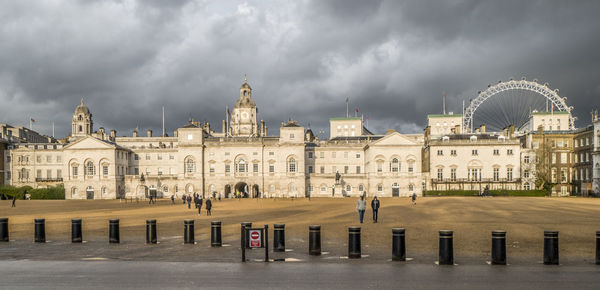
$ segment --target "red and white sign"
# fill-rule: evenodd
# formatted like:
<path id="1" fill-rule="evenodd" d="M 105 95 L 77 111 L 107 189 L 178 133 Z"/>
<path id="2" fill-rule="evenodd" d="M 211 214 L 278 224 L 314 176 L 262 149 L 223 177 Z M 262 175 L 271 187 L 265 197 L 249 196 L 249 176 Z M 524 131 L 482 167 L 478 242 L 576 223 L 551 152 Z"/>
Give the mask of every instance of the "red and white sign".
<path id="1" fill-rule="evenodd" d="M 249 247 L 254 248 L 258 248 L 262 247 L 262 243 L 261 234 L 262 234 L 261 230 L 249 230 Z"/>

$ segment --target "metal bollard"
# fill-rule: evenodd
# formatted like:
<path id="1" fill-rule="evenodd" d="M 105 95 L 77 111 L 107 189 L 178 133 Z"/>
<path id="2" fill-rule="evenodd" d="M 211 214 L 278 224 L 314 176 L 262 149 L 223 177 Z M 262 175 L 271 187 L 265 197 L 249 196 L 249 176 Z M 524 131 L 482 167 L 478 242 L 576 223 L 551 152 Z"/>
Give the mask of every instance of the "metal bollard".
<path id="1" fill-rule="evenodd" d="M 439 230 L 439 265 L 454 265 L 453 252 L 453 231 L 449 230 Z"/>
<path id="2" fill-rule="evenodd" d="M 184 244 L 194 244 L 195 240 L 194 235 L 195 231 L 194 230 L 194 220 L 193 220 L 187 219 L 189 220 L 184 220 Z"/>
<path id="3" fill-rule="evenodd" d="M 559 258 L 558 237 L 559 231 L 544 231 L 544 265 L 559 265 Z"/>
<path id="4" fill-rule="evenodd" d="M 222 225 L 221 221 L 211 221 L 211 247 L 221 247 L 222 245 Z"/>
<path id="5" fill-rule="evenodd" d="M 109 222 L 109 243 L 120 243 L 119 221 L 119 219 L 110 219 Z"/>
<path id="6" fill-rule="evenodd" d="M 248 242 L 247 242 L 246 238 L 247 238 L 244 234 L 244 228 L 248 229 L 252 227 L 252 222 L 242 222 L 241 225 L 241 235 L 240 233 L 241 241 L 241 248 L 246 247 L 244 248 L 249 248 Z"/>
<path id="7" fill-rule="evenodd" d="M 46 241 L 45 228 L 45 219 L 36 219 L 34 220 L 35 224 L 35 230 L 34 241 L 37 243 L 45 243 Z"/>
<path id="8" fill-rule="evenodd" d="M 285 224 L 274 224 L 273 246 L 273 251 L 276 252 L 285 252 Z"/>
<path id="9" fill-rule="evenodd" d="M 72 219 L 72 243 L 82 243 L 82 219 Z"/>
<path id="10" fill-rule="evenodd" d="M 600 231 L 596 231 L 596 265 L 600 265 Z"/>
<path id="11" fill-rule="evenodd" d="M 310 225 L 309 228 L 309 255 L 314 255 L 316 256 L 321 255 L 321 226 L 319 225 Z"/>
<path id="12" fill-rule="evenodd" d="M 506 256 L 506 231 L 500 230 L 493 230 L 492 233 L 492 245 L 491 260 L 492 258 L 491 265 L 507 265 Z"/>
<path id="13" fill-rule="evenodd" d="M 403 228 L 392 228 L 393 241 L 392 250 L 392 261 L 406 261 L 405 238 L 405 229 Z"/>
<path id="14" fill-rule="evenodd" d="M 157 228 L 156 219 L 148 219 L 150 220 L 146 220 L 146 243 L 149 244 L 156 244 L 157 242 Z"/>
<path id="15" fill-rule="evenodd" d="M 8 222 L 8 218 L 0 218 L 0 242 L 8 242 L 9 240 Z"/>
<path id="16" fill-rule="evenodd" d="M 348 228 L 349 232 L 348 249 L 348 258 L 351 259 L 356 259 L 361 258 L 361 237 L 360 235 L 361 227 L 352 226 Z"/>

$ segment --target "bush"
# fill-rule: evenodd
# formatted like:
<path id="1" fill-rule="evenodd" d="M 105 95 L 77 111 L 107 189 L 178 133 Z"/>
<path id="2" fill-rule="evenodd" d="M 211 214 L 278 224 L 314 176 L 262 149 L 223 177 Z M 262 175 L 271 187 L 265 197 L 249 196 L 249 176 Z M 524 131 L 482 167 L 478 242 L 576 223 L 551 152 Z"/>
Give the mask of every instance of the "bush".
<path id="1" fill-rule="evenodd" d="M 13 196 L 15 196 L 19 199 L 25 199 L 25 190 L 31 195 L 31 199 L 44 199 L 48 200 L 53 199 L 65 199 L 65 193 L 63 185 L 58 185 L 60 186 L 34 189 L 29 186 L 18 187 L 8 186 L 0 186 L 0 193 L 4 194 L 7 198 L 12 199 Z"/>
<path id="2" fill-rule="evenodd" d="M 547 192 L 543 190 L 528 190 L 530 191 L 522 190 L 490 190 L 489 193 L 490 196 L 547 196 Z M 480 191 L 474 190 L 454 190 L 442 191 L 436 190 L 438 191 L 428 191 L 424 194 L 427 196 L 478 196 Z"/>

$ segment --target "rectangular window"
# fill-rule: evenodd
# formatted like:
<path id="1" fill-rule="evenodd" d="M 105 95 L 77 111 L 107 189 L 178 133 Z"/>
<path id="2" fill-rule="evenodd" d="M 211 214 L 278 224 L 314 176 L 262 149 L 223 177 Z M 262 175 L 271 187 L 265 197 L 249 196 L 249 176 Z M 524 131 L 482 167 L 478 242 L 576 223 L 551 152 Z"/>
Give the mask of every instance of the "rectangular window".
<path id="1" fill-rule="evenodd" d="M 225 156 L 229 156 L 230 154 L 230 152 L 225 152 Z"/>
<path id="2" fill-rule="evenodd" d="M 39 168 L 36 172 L 36 178 L 42 178 L 42 170 L 39 170 Z"/>
<path id="3" fill-rule="evenodd" d="M 57 163 L 61 163 L 62 161 L 62 157 L 61 156 L 57 156 L 56 159 Z"/>
<path id="4" fill-rule="evenodd" d="M 146 154 L 146 160 L 150 160 L 150 155 L 148 154 Z"/>
<path id="5" fill-rule="evenodd" d="M 134 154 L 134 160 L 139 160 L 139 155 L 138 154 Z"/>
<path id="6" fill-rule="evenodd" d="M 378 192 L 382 192 L 383 191 L 383 187 L 380 183 L 377 187 Z"/>
<path id="7" fill-rule="evenodd" d="M 443 179 L 443 170 L 442 168 L 438 168 L 437 171 L 437 177 L 438 181 L 442 181 Z"/>
<path id="8" fill-rule="evenodd" d="M 46 162 L 49 163 L 51 162 L 51 157 L 49 154 L 46 158 Z"/>
<path id="9" fill-rule="evenodd" d="M 359 174 L 361 173 L 361 166 L 356 166 L 356 173 Z"/>
<path id="10" fill-rule="evenodd" d="M 357 153 L 356 156 L 357 159 L 360 158 L 360 153 Z"/>
<path id="11" fill-rule="evenodd" d="M 275 171 L 275 169 L 274 164 L 270 164 L 269 167 L 269 173 L 274 173 Z"/>
<path id="12" fill-rule="evenodd" d="M 289 135 L 290 140 L 291 139 L 294 139 L 295 137 L 293 133 Z"/>
<path id="13" fill-rule="evenodd" d="M 567 182 L 567 174 L 565 169 L 561 169 L 561 182 L 563 183 Z"/>
<path id="14" fill-rule="evenodd" d="M 567 163 L 567 153 L 560 153 L 561 159 L 561 163 Z"/>
<path id="15" fill-rule="evenodd" d="M 507 155 L 513 155 L 513 149 L 507 149 Z"/>
<path id="16" fill-rule="evenodd" d="M 311 174 L 313 173 L 313 166 L 308 166 L 308 173 Z"/>
<path id="17" fill-rule="evenodd" d="M 493 168 L 493 179 L 494 181 L 498 181 L 499 179 L 499 168 Z"/>
<path id="18" fill-rule="evenodd" d="M 225 164 L 225 173 L 230 173 L 230 164 Z"/>
<path id="19" fill-rule="evenodd" d="M 253 166 L 253 171 L 254 173 L 258 173 L 259 171 L 259 165 L 258 163 L 254 163 Z"/>
<path id="20" fill-rule="evenodd" d="M 134 168 L 134 175 L 139 175 L 139 168 L 135 167 L 137 168 Z"/>
<path id="21" fill-rule="evenodd" d="M 323 174 L 325 173 L 325 166 L 321 166 L 320 169 L 320 173 Z"/>
<path id="22" fill-rule="evenodd" d="M 320 152 L 320 158 L 326 158 L 324 156 L 324 152 Z"/>
<path id="23" fill-rule="evenodd" d="M 538 141 L 534 141 L 533 144 L 533 149 L 538 149 L 539 147 L 539 142 Z"/>
<path id="24" fill-rule="evenodd" d="M 336 152 L 332 152 L 332 158 L 336 158 Z"/>
<path id="25" fill-rule="evenodd" d="M 108 172 L 109 170 L 108 166 L 103 166 L 103 176 L 108 176 Z"/>
<path id="26" fill-rule="evenodd" d="M 556 154 L 560 154 L 559 153 L 553 154 L 551 152 L 552 158 L 552 164 L 556 164 Z"/>
<path id="27" fill-rule="evenodd" d="M 348 158 L 348 152 L 344 152 L 344 158 Z"/>
<path id="28" fill-rule="evenodd" d="M 57 179 L 61 179 L 62 177 L 62 170 L 60 169 L 58 169 L 56 173 L 56 177 Z"/>
<path id="29" fill-rule="evenodd" d="M 411 163 L 409 163 L 408 167 L 408 171 L 409 173 L 413 173 L 414 169 L 413 168 L 413 164 Z"/>
<path id="30" fill-rule="evenodd" d="M 47 172 L 46 177 L 47 179 L 51 179 L 52 175 L 51 172 L 52 171 L 48 169 Z"/>
<path id="31" fill-rule="evenodd" d="M 170 160 L 174 160 L 174 155 L 170 154 L 169 157 Z"/>
<path id="32" fill-rule="evenodd" d="M 524 170 L 523 176 L 525 177 L 523 178 L 529 178 L 529 170 Z"/>
<path id="33" fill-rule="evenodd" d="M 472 155 L 475 156 L 479 155 L 478 154 L 478 150 L 477 149 L 473 149 L 472 151 Z"/>
<path id="34" fill-rule="evenodd" d="M 499 149 L 494 149 L 493 151 L 493 155 L 499 155 Z"/>
<path id="35" fill-rule="evenodd" d="M 336 173 L 337 171 L 337 170 L 336 166 L 333 166 L 332 169 L 332 173 Z"/>
<path id="36" fill-rule="evenodd" d="M 524 155 L 524 162 L 525 164 L 529 164 L 530 162 L 530 158 L 527 154 L 525 157 Z"/>
<path id="37" fill-rule="evenodd" d="M 308 158 L 311 159 L 313 158 L 313 152 L 308 152 Z"/>
<path id="38" fill-rule="evenodd" d="M 162 175 L 162 168 L 158 168 L 158 175 Z"/>
<path id="39" fill-rule="evenodd" d="M 456 181 L 456 168 L 451 168 L 451 181 Z"/>
<path id="40" fill-rule="evenodd" d="M 349 166 L 344 166 L 344 173 L 347 174 L 349 173 Z"/>
<path id="41" fill-rule="evenodd" d="M 274 152 L 269 152 L 269 156 L 274 156 Z"/>
<path id="42" fill-rule="evenodd" d="M 157 160 L 162 160 L 162 154 L 157 154 Z"/>
<path id="43" fill-rule="evenodd" d="M 380 173 L 382 172 L 383 164 L 384 163 L 379 162 L 381 163 L 377 163 L 377 172 Z"/>
<path id="44" fill-rule="evenodd" d="M 443 150 L 437 150 L 437 155 L 439 156 L 443 156 Z"/>
<path id="45" fill-rule="evenodd" d="M 39 156 L 36 156 L 36 161 L 37 163 L 41 163 L 41 156 L 37 155 Z"/>
<path id="46" fill-rule="evenodd" d="M 456 156 L 457 154 L 456 150 L 451 150 L 451 156 Z"/>
<path id="47" fill-rule="evenodd" d="M 507 179 L 508 181 L 512 181 L 513 179 L 513 169 L 511 168 L 507 168 Z"/>
<path id="48" fill-rule="evenodd" d="M 72 167 L 72 173 L 74 177 L 77 177 L 78 175 L 78 167 L 74 167 L 76 166 Z"/>

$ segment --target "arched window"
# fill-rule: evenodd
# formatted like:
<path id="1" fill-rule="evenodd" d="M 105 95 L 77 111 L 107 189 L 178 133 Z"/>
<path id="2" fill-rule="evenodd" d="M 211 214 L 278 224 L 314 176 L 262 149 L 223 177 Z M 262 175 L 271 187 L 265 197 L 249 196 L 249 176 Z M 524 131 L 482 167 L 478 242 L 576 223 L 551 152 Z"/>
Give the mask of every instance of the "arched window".
<path id="1" fill-rule="evenodd" d="M 169 190 L 168 185 L 164 185 L 162 189 L 162 190 L 164 193 L 168 193 Z"/>
<path id="2" fill-rule="evenodd" d="M 103 198 L 106 194 L 107 192 L 107 191 L 106 187 L 102 187 L 101 190 L 101 194 Z"/>
<path id="3" fill-rule="evenodd" d="M 83 116 L 81 115 L 78 116 L 78 121 L 82 121 L 83 120 Z"/>
<path id="4" fill-rule="evenodd" d="M 89 176 L 94 176 L 95 174 L 95 169 L 94 165 L 92 161 L 88 161 L 86 164 L 86 175 Z"/>
<path id="5" fill-rule="evenodd" d="M 394 172 L 399 172 L 399 160 L 397 158 L 393 158 L 390 165 L 391 166 L 391 170 L 389 171 Z"/>
<path id="6" fill-rule="evenodd" d="M 288 162 L 288 172 L 292 172 L 290 173 L 296 172 L 296 162 L 294 158 L 290 158 Z"/>
<path id="7" fill-rule="evenodd" d="M 361 185 L 359 185 L 359 190 L 360 192 L 364 191 L 364 187 L 361 183 Z"/>
<path id="8" fill-rule="evenodd" d="M 193 159 L 189 158 L 185 163 L 185 172 L 188 173 L 194 173 L 195 171 L 195 163 Z"/>
<path id="9" fill-rule="evenodd" d="M 79 125 L 79 132 L 82 132 L 83 130 L 81 125 Z"/>
<path id="10" fill-rule="evenodd" d="M 236 165 L 236 171 L 240 173 L 244 173 L 247 172 L 247 165 L 243 159 L 240 159 Z"/>
<path id="11" fill-rule="evenodd" d="M 78 193 L 78 191 L 76 187 L 73 187 L 71 191 L 71 197 L 76 196 Z"/>
<path id="12" fill-rule="evenodd" d="M 346 190 L 347 192 L 351 192 L 352 190 L 352 189 L 351 185 L 347 185 Z"/>
<path id="13" fill-rule="evenodd" d="M 216 192 L 215 191 L 215 186 L 214 185 L 210 185 L 209 189 L 210 193 Z"/>
<path id="14" fill-rule="evenodd" d="M 414 185 L 413 184 L 409 184 L 409 188 L 408 186 L 409 191 L 412 191 L 410 192 L 414 191 Z"/>

